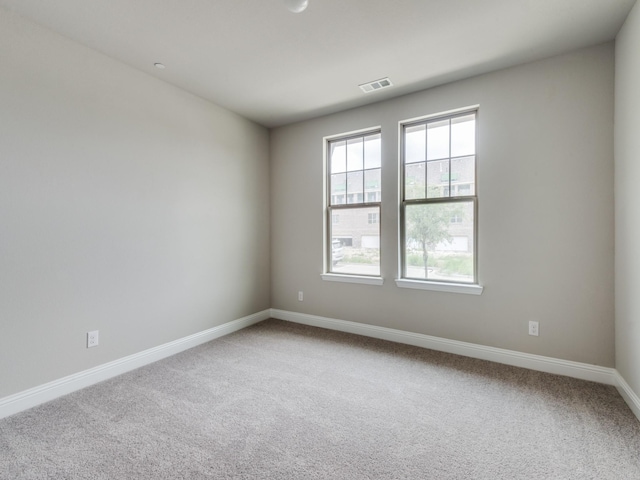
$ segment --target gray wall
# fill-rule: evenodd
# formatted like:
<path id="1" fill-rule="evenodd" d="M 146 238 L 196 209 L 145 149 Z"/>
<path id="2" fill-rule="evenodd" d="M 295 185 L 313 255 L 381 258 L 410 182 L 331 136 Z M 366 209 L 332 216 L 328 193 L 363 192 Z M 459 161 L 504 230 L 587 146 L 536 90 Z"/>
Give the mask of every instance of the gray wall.
<path id="1" fill-rule="evenodd" d="M 385 102 L 275 129 L 271 131 L 272 304 L 274 308 L 364 323 L 604 366 L 614 367 L 614 276 L 613 161 L 614 45 L 610 43 L 561 56 L 465 80 Z M 404 119 L 479 104 L 478 184 L 479 200 L 479 278 L 486 291 L 480 296 L 398 289 L 393 281 L 397 276 L 398 122 Z M 322 137 L 379 125 L 383 128 L 382 274 L 386 281 L 382 287 L 322 281 L 323 194 Z M 540 337 L 527 336 L 528 320 L 540 321 Z M 304 290 L 304 302 L 297 302 L 297 291 Z"/>
<path id="2" fill-rule="evenodd" d="M 636 4 L 616 40 L 616 121 L 615 136 L 616 238 L 616 303 L 616 366 L 618 371 L 636 393 L 640 396 L 640 212 L 638 194 L 640 182 L 640 59 L 637 48 L 640 44 L 640 4 Z"/>
<path id="3" fill-rule="evenodd" d="M 458 82 L 386 102 L 276 129 L 269 134 L 265 129 L 234 114 L 0 10 L 0 371 L 0 398 L 270 307 L 337 318 L 611 367 L 614 363 L 613 153 L 614 47 L 608 44 Z M 479 221 L 479 275 L 486 292 L 478 296 L 398 289 L 393 281 L 397 274 L 398 120 L 476 104 L 480 104 L 478 158 Z M 378 125 L 383 127 L 384 159 L 382 234 L 384 287 L 322 282 L 322 137 Z M 637 6 L 617 42 L 617 121 L 617 367 L 637 393 L 640 389 L 637 369 L 640 340 L 636 271 L 640 218 L 634 209 L 632 183 L 640 181 L 640 167 L 633 160 L 637 145 L 639 65 L 631 46 L 638 43 L 640 17 Z M 86 350 L 85 333 L 99 328 L 102 345 Z M 527 336 L 527 321 L 540 320 L 541 336 Z M 297 290 L 305 291 L 305 302 L 297 302 Z"/>
<path id="4" fill-rule="evenodd" d="M 0 398 L 7 395 L 269 308 L 269 277 L 268 130 L 223 109 L 0 10 Z M 100 329 L 100 347 L 85 349 L 85 332 Z"/>

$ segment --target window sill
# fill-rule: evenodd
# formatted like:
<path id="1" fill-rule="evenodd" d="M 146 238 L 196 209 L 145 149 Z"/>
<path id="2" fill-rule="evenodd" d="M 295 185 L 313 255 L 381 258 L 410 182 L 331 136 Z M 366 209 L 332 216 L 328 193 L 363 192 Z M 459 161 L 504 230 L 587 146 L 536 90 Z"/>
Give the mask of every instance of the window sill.
<path id="1" fill-rule="evenodd" d="M 444 283 L 415 280 L 400 279 L 395 280 L 397 286 L 401 288 L 405 288 L 426 290 L 443 292 L 454 293 L 481 295 L 483 291 L 483 287 L 479 285 L 473 284 Z"/>
<path id="2" fill-rule="evenodd" d="M 383 285 L 384 279 L 381 277 L 373 277 L 353 275 L 346 275 L 338 274 L 326 273 L 321 275 L 322 279 L 326 281 L 352 283 L 372 285 L 376 285 L 379 286 Z"/>

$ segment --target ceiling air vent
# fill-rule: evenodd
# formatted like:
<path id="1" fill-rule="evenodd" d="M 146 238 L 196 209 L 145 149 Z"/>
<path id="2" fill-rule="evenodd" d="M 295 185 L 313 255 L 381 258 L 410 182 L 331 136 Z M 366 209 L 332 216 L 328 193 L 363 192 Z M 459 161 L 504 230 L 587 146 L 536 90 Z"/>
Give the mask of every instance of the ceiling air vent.
<path id="1" fill-rule="evenodd" d="M 384 78 L 377 80 L 359 85 L 360 89 L 365 93 L 369 93 L 378 90 L 389 87 L 393 85 L 389 78 Z"/>

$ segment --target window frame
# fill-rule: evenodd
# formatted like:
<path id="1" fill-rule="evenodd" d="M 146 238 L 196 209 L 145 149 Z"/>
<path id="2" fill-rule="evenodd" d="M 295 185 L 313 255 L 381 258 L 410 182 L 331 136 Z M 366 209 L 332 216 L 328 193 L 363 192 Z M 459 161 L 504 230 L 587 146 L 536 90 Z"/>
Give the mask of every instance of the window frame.
<path id="1" fill-rule="evenodd" d="M 324 201 L 324 215 L 323 228 L 324 232 L 323 265 L 323 272 L 321 276 L 324 280 L 351 283 L 358 283 L 372 285 L 383 285 L 382 270 L 382 250 L 381 246 L 382 238 L 382 194 L 379 201 L 373 202 L 367 201 L 365 182 L 363 177 L 363 196 L 362 202 L 356 203 L 348 203 L 348 195 L 345 190 L 345 203 L 333 205 L 331 193 L 331 144 L 336 142 L 347 141 L 357 138 L 364 138 L 371 135 L 380 135 L 380 141 L 382 146 L 382 132 L 381 125 L 360 130 L 329 136 L 323 138 L 323 179 Z M 363 209 L 372 207 L 377 209 L 378 221 L 377 225 L 380 239 L 379 254 L 379 275 L 372 275 L 332 271 L 332 241 L 333 215 L 338 214 L 342 211 Z M 381 190 L 383 177 L 382 170 L 382 151 L 381 149 L 380 168 L 380 188 Z M 373 169 L 365 169 L 363 157 L 363 176 L 365 171 Z"/>
<path id="2" fill-rule="evenodd" d="M 479 283 L 478 260 L 478 155 L 478 133 L 479 105 L 467 107 L 406 120 L 399 122 L 398 138 L 399 160 L 398 222 L 399 226 L 398 231 L 398 278 L 396 282 L 398 287 L 461 293 L 481 294 L 483 289 Z M 428 124 L 470 115 L 475 114 L 475 127 L 474 172 L 473 176 L 474 188 L 474 194 L 427 198 L 406 199 L 405 183 L 406 179 L 406 129 L 423 124 L 426 129 Z M 452 204 L 455 203 L 471 203 L 473 214 L 473 279 L 469 282 L 422 278 L 407 277 L 406 246 L 406 210 L 408 206 L 417 205 Z M 452 180 L 451 176 L 451 163 L 453 159 L 467 156 L 452 157 L 449 150 L 449 183 L 448 194 L 451 195 Z M 425 153 L 425 174 L 428 167 L 428 161 Z M 425 190 L 428 189 L 428 181 L 425 177 Z M 451 142 L 451 130 L 449 130 L 449 142 Z"/>

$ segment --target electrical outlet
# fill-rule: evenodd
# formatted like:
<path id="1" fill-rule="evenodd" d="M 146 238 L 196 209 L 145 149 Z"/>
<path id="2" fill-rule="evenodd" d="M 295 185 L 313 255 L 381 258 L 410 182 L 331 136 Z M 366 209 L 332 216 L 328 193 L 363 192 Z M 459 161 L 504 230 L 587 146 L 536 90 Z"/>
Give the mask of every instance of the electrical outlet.
<path id="1" fill-rule="evenodd" d="M 298 294 L 298 301 L 302 302 L 303 300 L 304 294 L 303 296 L 303 291 L 299 291 Z"/>
<path id="2" fill-rule="evenodd" d="M 87 348 L 95 347 L 98 346 L 99 342 L 99 332 L 97 329 L 96 331 L 92 331 L 87 333 Z"/>
<path id="3" fill-rule="evenodd" d="M 539 336 L 539 322 L 535 321 L 529 321 L 529 335 L 535 336 Z"/>

